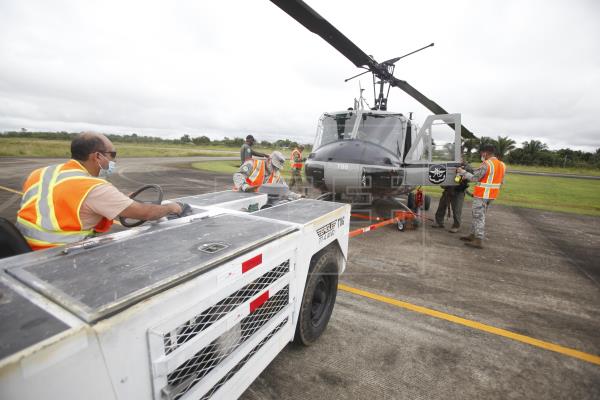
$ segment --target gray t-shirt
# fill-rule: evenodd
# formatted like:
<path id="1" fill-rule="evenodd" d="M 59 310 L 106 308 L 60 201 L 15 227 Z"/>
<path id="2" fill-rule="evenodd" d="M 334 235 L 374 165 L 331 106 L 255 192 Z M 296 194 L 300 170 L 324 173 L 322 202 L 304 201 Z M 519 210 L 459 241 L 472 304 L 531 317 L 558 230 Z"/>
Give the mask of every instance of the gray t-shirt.
<path id="1" fill-rule="evenodd" d="M 240 152 L 240 156 L 241 164 L 242 164 L 247 160 L 251 158 L 252 158 L 252 154 L 253 152 L 250 146 L 246 143 L 244 143 L 241 148 Z"/>

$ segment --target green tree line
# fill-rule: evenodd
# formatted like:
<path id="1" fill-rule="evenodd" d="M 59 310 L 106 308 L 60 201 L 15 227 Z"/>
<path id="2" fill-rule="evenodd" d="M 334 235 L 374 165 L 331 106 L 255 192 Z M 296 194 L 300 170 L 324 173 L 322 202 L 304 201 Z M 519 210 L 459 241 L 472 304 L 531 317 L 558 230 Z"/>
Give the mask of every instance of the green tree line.
<path id="1" fill-rule="evenodd" d="M 134 133 L 125 135 L 113 134 L 106 135 L 112 142 L 129 143 L 135 143 L 176 144 L 200 145 L 205 146 L 209 145 L 220 146 L 240 147 L 245 142 L 244 138 L 238 137 L 233 138 L 225 137 L 220 140 L 212 140 L 205 135 L 193 137 L 188 134 L 184 134 L 178 139 L 170 139 L 152 136 L 144 136 Z M 36 132 L 23 129 L 19 131 L 9 131 L 0 133 L 0 137 L 30 138 L 52 140 L 71 140 L 79 133 L 72 133 L 64 131 L 58 132 Z M 298 143 L 289 139 L 282 139 L 272 142 L 264 140 L 256 143 L 263 147 L 270 148 L 292 148 L 298 145 Z M 306 149 L 310 151 L 312 147 L 310 144 L 305 144 Z"/>
<path id="2" fill-rule="evenodd" d="M 496 148 L 498 158 L 510 164 L 555 167 L 569 167 L 596 168 L 600 169 L 600 147 L 594 152 L 588 152 L 566 148 L 555 150 L 550 150 L 546 144 L 537 140 L 533 140 L 522 142 L 520 147 L 517 147 L 517 142 L 507 136 L 499 136 L 495 139 L 490 137 L 484 137 L 472 139 L 467 139 L 463 141 L 463 149 L 468 159 L 472 161 L 479 157 L 478 151 L 484 144 L 493 144 Z"/>

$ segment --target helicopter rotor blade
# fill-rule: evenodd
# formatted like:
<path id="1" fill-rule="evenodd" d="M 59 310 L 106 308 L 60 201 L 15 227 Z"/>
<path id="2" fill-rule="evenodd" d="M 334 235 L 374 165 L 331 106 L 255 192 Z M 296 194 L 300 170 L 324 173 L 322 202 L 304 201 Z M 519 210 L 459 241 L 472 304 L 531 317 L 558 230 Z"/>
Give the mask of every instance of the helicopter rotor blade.
<path id="1" fill-rule="evenodd" d="M 376 65 L 376 62 L 345 36 L 331 24 L 304 2 L 300 0 L 291 1 L 289 0 L 270 0 L 277 6 L 294 19 L 310 31 L 316 34 L 322 38 L 352 62 L 358 67 Z"/>
<path id="2" fill-rule="evenodd" d="M 435 114 L 448 114 L 444 109 L 421 93 L 405 81 L 400 80 L 394 77 L 387 69 L 387 63 L 379 64 L 371 57 L 365 53 L 324 18 L 309 6 L 301 0 L 269 0 L 310 31 L 318 35 L 347 58 L 358 67 L 366 67 L 375 75 L 380 79 L 387 81 L 393 86 L 397 87 L 404 91 L 428 109 Z M 462 125 L 461 135 L 465 138 L 473 138 L 476 136 Z M 393 64 L 398 59 L 392 59 L 387 61 L 388 64 Z M 432 44 L 416 51 L 422 50 L 433 45 Z"/>
<path id="3" fill-rule="evenodd" d="M 435 114 L 448 114 L 448 112 L 436 103 L 424 95 L 411 85 L 407 82 L 393 77 L 389 81 L 391 85 L 397 87 L 405 92 L 416 100 L 430 111 Z M 464 138 L 475 138 L 475 135 L 468 129 L 463 125 L 461 125 L 461 136 Z M 454 128 L 454 126 L 450 125 Z"/>

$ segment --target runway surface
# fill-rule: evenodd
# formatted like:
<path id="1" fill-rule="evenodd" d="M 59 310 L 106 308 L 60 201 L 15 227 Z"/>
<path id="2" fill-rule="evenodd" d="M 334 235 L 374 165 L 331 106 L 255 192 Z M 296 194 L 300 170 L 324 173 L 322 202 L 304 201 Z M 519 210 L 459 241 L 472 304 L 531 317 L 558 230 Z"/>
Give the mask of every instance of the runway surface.
<path id="1" fill-rule="evenodd" d="M 458 239 L 458 235 L 426 225 L 411 231 L 399 232 L 394 225 L 351 239 L 347 272 L 341 278 L 341 284 L 374 296 L 341 290 L 328 329 L 315 345 L 305 348 L 289 345 L 247 390 L 242 399 L 285 399 L 328 398 L 351 399 L 421 399 L 508 398 L 549 399 L 560 398 L 599 399 L 600 392 L 600 351 L 600 218 L 493 205 L 488 213 L 487 238 L 484 250 L 467 249 Z M 231 188 L 231 177 L 189 169 L 188 164 L 200 157 L 172 159 L 119 159 L 118 174 L 110 180 L 126 194 L 144 184 L 155 183 L 164 187 L 167 198 Z M 32 169 L 61 160 L 38 159 L 0 159 L 0 186 L 19 192 L 23 179 Z M 0 190 L 0 215 L 13 220 L 21 196 L 8 190 Z M 589 355 L 587 360 L 536 345 L 536 340 Z M 419 307 L 476 323 L 470 326 L 418 311 Z M 478 328 L 479 324 L 535 340 L 530 343 Z M 468 233 L 470 213 L 465 209 L 462 233 Z"/>

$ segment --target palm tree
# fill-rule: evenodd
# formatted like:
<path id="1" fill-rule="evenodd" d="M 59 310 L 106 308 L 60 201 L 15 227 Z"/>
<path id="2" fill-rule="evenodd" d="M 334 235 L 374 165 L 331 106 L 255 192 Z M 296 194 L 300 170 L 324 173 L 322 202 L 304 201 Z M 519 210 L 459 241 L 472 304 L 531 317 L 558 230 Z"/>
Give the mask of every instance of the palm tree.
<path id="1" fill-rule="evenodd" d="M 532 156 L 536 156 L 540 152 L 548 149 L 548 146 L 540 141 L 536 140 L 532 140 L 530 141 L 525 141 L 522 145 L 524 152 Z"/>
<path id="2" fill-rule="evenodd" d="M 477 138 L 470 138 L 464 140 L 463 147 L 466 155 L 469 156 L 471 155 L 473 149 L 478 148 L 479 144 L 479 139 Z"/>
<path id="3" fill-rule="evenodd" d="M 508 153 L 516 148 L 515 146 L 516 142 L 508 137 L 509 136 L 504 137 L 498 136 L 497 140 L 494 141 L 497 152 L 498 159 L 502 160 Z"/>
<path id="4" fill-rule="evenodd" d="M 496 141 L 490 137 L 488 137 L 482 136 L 479 140 L 479 150 L 481 150 L 483 146 L 490 144 L 496 146 Z"/>

